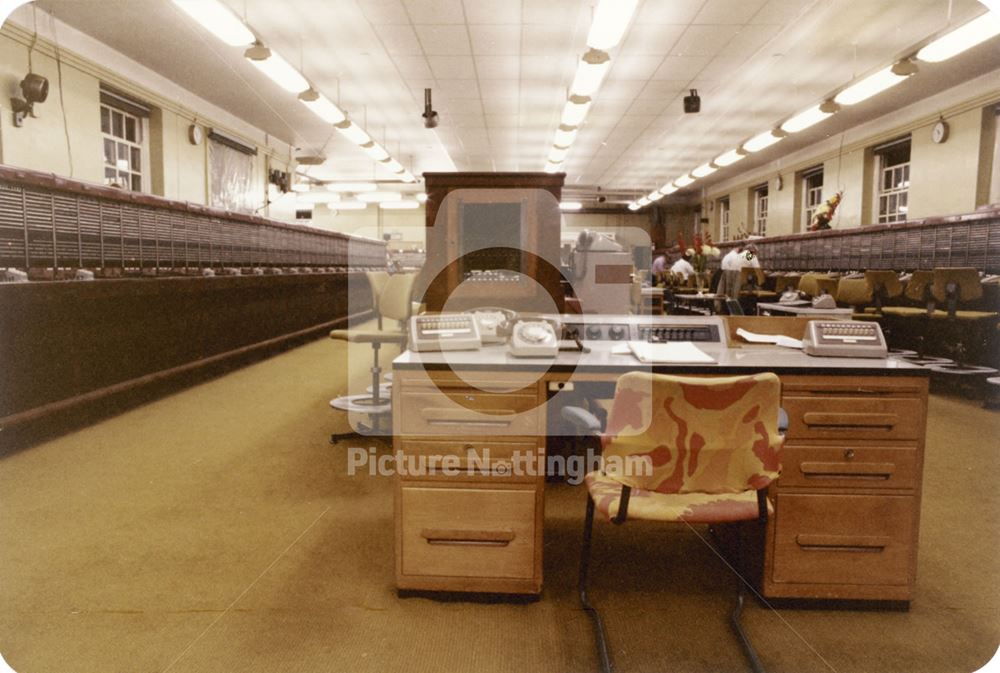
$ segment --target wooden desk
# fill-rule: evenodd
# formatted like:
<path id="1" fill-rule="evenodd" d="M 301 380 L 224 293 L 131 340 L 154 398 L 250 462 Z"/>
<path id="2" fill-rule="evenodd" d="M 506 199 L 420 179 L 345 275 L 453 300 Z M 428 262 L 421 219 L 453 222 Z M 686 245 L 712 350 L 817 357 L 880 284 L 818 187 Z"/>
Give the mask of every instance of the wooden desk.
<path id="1" fill-rule="evenodd" d="M 782 456 L 782 475 L 769 494 L 776 508 L 766 530 L 760 588 L 766 597 L 911 600 L 915 580 L 928 381 L 926 370 L 896 360 L 811 357 L 799 351 L 769 347 L 703 347 L 718 360 L 712 365 L 654 366 L 656 372 L 712 375 L 775 371 L 782 379 L 782 405 L 790 419 Z M 394 445 L 405 456 L 453 457 L 460 468 L 452 475 L 436 469 L 397 477 L 395 496 L 397 586 L 402 589 L 522 593 L 540 593 L 542 584 L 544 473 L 518 474 L 514 468 L 517 454 L 544 458 L 548 414 L 558 413 L 559 385 L 615 381 L 620 374 L 643 367 L 630 355 L 615 355 L 610 341 L 590 341 L 591 353 L 562 353 L 554 360 L 513 358 L 502 345 L 471 352 L 404 353 L 394 361 Z M 780 322 L 779 330 L 801 338 L 805 319 L 747 317 L 726 319 L 727 333 L 742 325 L 755 332 Z M 490 448 L 489 460 L 477 467 L 469 461 L 468 452 Z"/>

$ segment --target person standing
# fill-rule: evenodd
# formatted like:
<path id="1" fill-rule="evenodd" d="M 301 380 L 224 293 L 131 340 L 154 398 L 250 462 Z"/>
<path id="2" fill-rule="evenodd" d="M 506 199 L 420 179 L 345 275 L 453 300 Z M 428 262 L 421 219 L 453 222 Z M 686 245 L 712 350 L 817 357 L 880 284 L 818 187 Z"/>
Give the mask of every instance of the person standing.
<path id="1" fill-rule="evenodd" d="M 690 262 L 687 254 L 685 254 L 676 260 L 670 268 L 671 273 L 679 274 L 682 275 L 685 281 L 696 271 Z"/>

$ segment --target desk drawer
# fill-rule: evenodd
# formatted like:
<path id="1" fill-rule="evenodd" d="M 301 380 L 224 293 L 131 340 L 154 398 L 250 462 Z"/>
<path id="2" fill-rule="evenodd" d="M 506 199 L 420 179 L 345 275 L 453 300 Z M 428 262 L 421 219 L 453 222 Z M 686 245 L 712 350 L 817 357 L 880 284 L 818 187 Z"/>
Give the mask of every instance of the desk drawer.
<path id="1" fill-rule="evenodd" d="M 539 432 L 539 414 L 536 394 L 486 392 L 473 388 L 452 388 L 439 391 L 401 390 L 402 406 L 397 408 L 400 415 L 400 430 L 402 434 L 436 435 L 441 436 L 495 436 L 499 438 L 515 436 L 537 436 Z"/>
<path id="2" fill-rule="evenodd" d="M 782 473 L 779 481 L 780 487 L 916 489 L 918 481 L 917 447 L 833 447 L 785 445 L 781 453 Z"/>
<path id="3" fill-rule="evenodd" d="M 909 585 L 911 568 L 915 498 L 910 496 L 779 494 L 777 498 L 772 578 L 775 583 L 808 583 L 862 585 Z"/>
<path id="4" fill-rule="evenodd" d="M 537 440 L 517 442 L 499 441 L 478 438 L 467 441 L 456 441 L 452 439 L 416 439 L 403 438 L 399 445 L 406 461 L 406 477 L 463 478 L 494 478 L 506 481 L 532 482 L 544 477 L 545 465 L 545 449 L 538 447 Z"/>
<path id="5" fill-rule="evenodd" d="M 855 396 L 817 396 L 784 396 L 781 403 L 789 417 L 788 440 L 793 441 L 800 439 L 852 439 L 917 440 L 923 433 L 923 402 L 917 397 Z"/>
<path id="6" fill-rule="evenodd" d="M 493 578 L 530 579 L 534 575 L 536 488 L 512 489 L 440 488 L 404 485 L 400 487 L 401 545 L 401 568 L 404 575 Z"/>

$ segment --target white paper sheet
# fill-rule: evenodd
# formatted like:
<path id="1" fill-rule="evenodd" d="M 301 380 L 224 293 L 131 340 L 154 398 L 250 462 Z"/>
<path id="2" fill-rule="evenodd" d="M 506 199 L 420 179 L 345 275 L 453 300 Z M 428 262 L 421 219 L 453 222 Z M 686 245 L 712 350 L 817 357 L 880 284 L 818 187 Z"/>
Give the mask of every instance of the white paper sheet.
<path id="1" fill-rule="evenodd" d="M 636 341 L 629 341 L 628 346 L 637 359 L 645 363 L 673 363 L 677 364 L 692 363 L 714 363 L 715 359 L 695 346 L 692 342 L 651 343 Z"/>
<path id="2" fill-rule="evenodd" d="M 783 335 L 763 335 L 750 332 L 742 328 L 738 328 L 736 332 L 738 336 L 751 343 L 768 343 L 790 348 L 802 349 L 803 345 L 802 341 Z"/>

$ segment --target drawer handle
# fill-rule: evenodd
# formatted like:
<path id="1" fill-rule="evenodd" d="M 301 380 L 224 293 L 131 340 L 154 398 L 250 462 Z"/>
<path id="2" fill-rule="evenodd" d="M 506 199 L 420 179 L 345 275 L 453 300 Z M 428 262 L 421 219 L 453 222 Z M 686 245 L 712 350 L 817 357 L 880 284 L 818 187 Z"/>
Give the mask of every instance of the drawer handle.
<path id="1" fill-rule="evenodd" d="M 864 536 L 809 534 L 798 534 L 795 542 L 805 551 L 833 551 L 856 552 L 881 552 L 890 545 L 891 539 L 886 536 Z"/>
<path id="2" fill-rule="evenodd" d="M 898 424 L 899 418 L 897 414 L 864 413 L 844 413 L 806 412 L 802 417 L 805 424 L 812 427 L 841 428 L 879 428 L 890 430 Z"/>
<path id="3" fill-rule="evenodd" d="M 895 463 L 856 463 L 822 462 L 802 462 L 800 466 L 800 471 L 806 478 L 819 479 L 853 478 L 858 479 L 887 480 L 891 478 L 895 471 Z"/>
<path id="4" fill-rule="evenodd" d="M 511 410 L 469 411 L 464 413 L 457 409 L 426 408 L 421 411 L 421 417 L 430 425 L 472 425 L 482 427 L 509 427 L 517 411 Z M 499 418 L 492 419 L 491 416 Z"/>
<path id="5" fill-rule="evenodd" d="M 422 529 L 421 535 L 430 545 L 456 545 L 505 547 L 515 538 L 514 532 L 508 529 L 487 531 L 452 529 Z"/>

